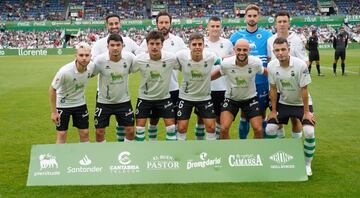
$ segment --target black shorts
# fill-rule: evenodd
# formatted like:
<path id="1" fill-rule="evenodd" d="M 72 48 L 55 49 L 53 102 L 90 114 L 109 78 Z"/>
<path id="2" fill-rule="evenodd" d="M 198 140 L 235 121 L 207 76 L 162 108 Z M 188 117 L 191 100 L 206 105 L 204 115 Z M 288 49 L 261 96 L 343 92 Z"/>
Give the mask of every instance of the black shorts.
<path id="1" fill-rule="evenodd" d="M 262 115 L 260 110 L 259 101 L 258 103 L 258 98 L 257 96 L 250 99 L 242 101 L 236 101 L 226 98 L 224 101 L 222 108 L 222 112 L 224 111 L 228 111 L 232 113 L 235 119 L 237 114 L 240 108 L 245 115 L 245 117 L 248 121 L 249 120 L 254 117 Z"/>
<path id="2" fill-rule="evenodd" d="M 302 120 L 304 115 L 303 106 L 297 106 L 287 105 L 279 103 L 277 103 L 277 110 L 278 114 L 277 117 L 278 121 L 277 123 L 275 119 L 271 119 L 267 122 L 269 123 L 278 124 L 288 124 L 289 118 L 296 118 L 303 122 L 301 123 L 303 124 L 312 125 L 310 121 L 308 120 Z M 309 105 L 309 108 L 310 112 L 313 112 L 313 108 L 312 105 Z"/>
<path id="3" fill-rule="evenodd" d="M 175 118 L 174 104 L 170 98 L 162 100 L 147 100 L 141 99 L 139 98 L 137 102 L 136 111 L 136 118 L 142 119 L 145 118 L 149 118 L 153 116 L 151 115 L 156 115 L 156 118 L 160 118 L 160 117 L 168 119 L 169 118 Z"/>
<path id="4" fill-rule="evenodd" d="M 319 61 L 320 60 L 319 55 L 319 51 L 309 51 L 309 60 L 310 62 L 315 61 Z"/>
<path id="5" fill-rule="evenodd" d="M 96 103 L 96 107 L 94 120 L 95 128 L 104 128 L 108 126 L 109 126 L 110 119 L 111 115 L 115 115 L 116 120 L 119 125 L 122 126 L 134 126 L 134 115 L 130 100 L 127 102 L 116 104 L 108 104 Z"/>
<path id="6" fill-rule="evenodd" d="M 195 107 L 195 110 L 200 118 L 211 119 L 215 118 L 214 106 L 211 100 L 203 101 L 189 101 L 181 99 L 179 99 L 178 105 L 177 116 L 177 120 L 186 120 L 190 119 L 192 111 L 192 108 Z"/>
<path id="7" fill-rule="evenodd" d="M 179 99 L 179 90 L 176 90 L 168 92 L 170 93 L 170 98 L 173 104 L 173 107 L 175 113 L 177 108 L 177 103 Z M 155 113 L 157 112 L 152 112 L 150 116 L 151 118 L 156 119 L 160 117 Z"/>
<path id="8" fill-rule="evenodd" d="M 342 51 L 335 51 L 335 60 L 338 60 L 340 56 L 341 60 L 345 60 L 346 56 L 346 51 L 344 50 L 340 50 Z"/>
<path id="9" fill-rule="evenodd" d="M 221 112 L 221 108 L 225 98 L 225 91 L 212 91 L 211 94 L 211 98 L 213 99 L 211 99 L 214 106 L 215 114 L 218 117 L 220 117 Z"/>
<path id="10" fill-rule="evenodd" d="M 59 125 L 56 126 L 56 130 L 61 131 L 65 131 L 68 129 L 68 125 L 70 120 L 70 116 L 72 116 L 73 122 L 73 126 L 78 128 L 79 129 L 88 129 L 89 127 L 89 116 L 88 112 L 87 107 L 86 105 L 83 105 L 78 107 L 64 108 L 57 108 L 57 112 L 59 113 L 60 117 L 60 121 Z"/>

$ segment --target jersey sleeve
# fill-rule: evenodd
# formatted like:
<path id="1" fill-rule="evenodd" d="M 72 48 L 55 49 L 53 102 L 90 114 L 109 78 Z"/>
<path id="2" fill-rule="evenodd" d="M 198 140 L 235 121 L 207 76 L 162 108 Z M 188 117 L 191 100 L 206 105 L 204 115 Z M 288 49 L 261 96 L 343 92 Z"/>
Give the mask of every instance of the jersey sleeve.
<path id="1" fill-rule="evenodd" d="M 309 71 L 307 66 L 305 62 L 303 62 L 300 72 L 300 76 L 299 83 L 300 87 L 304 87 L 311 83 L 311 79 Z"/>
<path id="2" fill-rule="evenodd" d="M 101 67 L 100 62 L 98 58 L 95 58 L 94 62 L 92 75 L 94 76 L 98 74 L 99 74 L 101 69 L 99 68 Z"/>
<path id="3" fill-rule="evenodd" d="M 91 59 L 94 61 L 96 57 L 100 55 L 101 53 L 101 51 L 99 49 L 99 41 L 97 42 L 95 42 L 91 50 L 91 55 L 92 55 Z"/>
<path id="4" fill-rule="evenodd" d="M 273 46 L 272 48 L 273 43 L 271 38 L 270 37 L 267 41 L 267 57 L 271 59 L 273 58 L 273 51 L 272 53 L 273 48 Z"/>
<path id="5" fill-rule="evenodd" d="M 272 65 L 271 62 L 270 62 L 267 68 L 268 68 L 268 75 L 269 83 L 273 85 L 277 83 L 276 82 L 274 74 L 274 70 Z"/>
<path id="6" fill-rule="evenodd" d="M 263 74 L 264 73 L 264 69 L 263 64 L 261 60 L 262 59 L 257 58 L 256 61 L 256 66 L 258 75 L 259 74 Z"/>
<path id="7" fill-rule="evenodd" d="M 229 39 L 233 46 L 235 45 L 237 40 L 240 39 L 239 33 L 237 32 L 235 32 L 235 33 L 231 35 L 230 39 Z"/>
<path id="8" fill-rule="evenodd" d="M 129 71 L 129 73 L 134 73 L 133 68 L 133 64 L 135 57 L 135 55 L 129 53 L 128 55 L 128 59 L 130 64 Z"/>
<path id="9" fill-rule="evenodd" d="M 132 63 L 130 71 L 130 73 L 134 73 L 138 71 L 139 71 L 140 67 L 140 65 L 138 61 L 138 56 L 136 56 L 135 58 L 134 56 Z"/>
<path id="10" fill-rule="evenodd" d="M 295 49 L 291 49 L 289 50 L 293 50 L 294 54 L 296 57 L 302 59 L 300 60 L 308 61 L 308 57 L 306 52 L 305 47 L 301 39 L 299 37 L 299 40 L 298 38 L 295 46 Z"/>
<path id="11" fill-rule="evenodd" d="M 62 72 L 61 71 L 60 69 L 56 74 L 51 84 L 52 87 L 56 90 L 60 88 L 63 81 L 64 76 Z"/>
<path id="12" fill-rule="evenodd" d="M 140 45 L 138 51 L 134 54 L 138 55 L 136 54 L 146 53 L 148 51 L 147 46 L 146 39 L 144 39 Z"/>
<path id="13" fill-rule="evenodd" d="M 187 49 L 186 45 L 182 39 L 180 37 L 178 40 L 179 48 L 179 50 L 182 50 Z"/>

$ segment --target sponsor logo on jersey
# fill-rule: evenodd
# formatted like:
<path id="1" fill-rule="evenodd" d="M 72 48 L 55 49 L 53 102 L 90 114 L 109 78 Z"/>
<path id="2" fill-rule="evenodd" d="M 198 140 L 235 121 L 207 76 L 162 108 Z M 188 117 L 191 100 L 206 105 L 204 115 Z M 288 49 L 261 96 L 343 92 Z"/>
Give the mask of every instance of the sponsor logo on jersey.
<path id="1" fill-rule="evenodd" d="M 202 78 L 203 76 L 201 72 L 197 70 L 191 70 L 191 74 L 192 78 Z"/>
<path id="2" fill-rule="evenodd" d="M 290 81 L 286 80 L 280 79 L 281 86 L 284 88 L 292 88 L 293 87 Z"/>
<path id="3" fill-rule="evenodd" d="M 123 79 L 123 75 L 120 73 L 113 72 L 111 73 L 110 73 L 112 81 L 122 80 Z"/>
<path id="4" fill-rule="evenodd" d="M 248 85 L 245 79 L 243 79 L 239 77 L 235 77 L 236 83 L 238 86 L 242 87 L 246 87 Z"/>
<path id="5" fill-rule="evenodd" d="M 150 71 L 150 78 L 153 79 L 157 79 L 161 78 L 161 74 L 157 71 Z"/>
<path id="6" fill-rule="evenodd" d="M 84 84 L 75 84 L 75 91 L 79 90 L 84 88 Z"/>

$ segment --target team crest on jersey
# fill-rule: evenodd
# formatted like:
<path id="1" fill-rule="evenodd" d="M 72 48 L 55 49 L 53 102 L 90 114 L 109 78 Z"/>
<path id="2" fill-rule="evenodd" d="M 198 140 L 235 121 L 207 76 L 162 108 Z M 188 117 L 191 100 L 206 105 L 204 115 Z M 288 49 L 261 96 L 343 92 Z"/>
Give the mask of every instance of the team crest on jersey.
<path id="1" fill-rule="evenodd" d="M 257 39 L 261 39 L 262 37 L 263 36 L 259 33 L 256 35 Z"/>
<path id="2" fill-rule="evenodd" d="M 249 75 L 250 74 L 252 73 L 252 69 L 250 67 L 248 70 Z"/>
<path id="3" fill-rule="evenodd" d="M 220 43 L 220 48 L 223 48 L 224 47 L 223 43 Z"/>
<path id="4" fill-rule="evenodd" d="M 148 65 L 147 63 L 145 67 L 147 68 L 150 67 L 149 63 Z"/>
<path id="5" fill-rule="evenodd" d="M 279 76 L 280 75 L 279 72 L 276 72 L 276 75 Z"/>
<path id="6" fill-rule="evenodd" d="M 164 67 L 166 67 L 166 62 L 164 61 L 162 65 Z"/>
<path id="7" fill-rule="evenodd" d="M 174 42 L 172 40 L 171 42 L 171 46 L 174 46 Z"/>
<path id="8" fill-rule="evenodd" d="M 127 65 L 125 61 L 123 64 L 124 69 L 125 68 L 127 68 Z"/>
<path id="9" fill-rule="evenodd" d="M 291 71 L 291 76 L 294 77 L 295 75 L 294 71 Z"/>
<path id="10" fill-rule="evenodd" d="M 189 63 L 186 65 L 189 67 L 191 67 L 191 64 Z"/>
<path id="11" fill-rule="evenodd" d="M 205 48 L 209 48 L 208 43 L 207 45 L 206 43 Z"/>
<path id="12" fill-rule="evenodd" d="M 108 65 L 104 68 L 106 69 L 110 69 L 112 68 Z"/>
<path id="13" fill-rule="evenodd" d="M 76 79 L 75 77 L 73 80 L 74 82 L 78 80 Z"/>
<path id="14" fill-rule="evenodd" d="M 88 73 L 87 78 L 91 78 L 92 75 L 90 74 L 92 73 Z"/>
<path id="15" fill-rule="evenodd" d="M 232 68 L 231 73 L 235 73 L 235 70 L 233 69 Z"/>
<path id="16" fill-rule="evenodd" d="M 204 62 L 204 67 L 207 67 L 208 65 L 207 61 Z"/>

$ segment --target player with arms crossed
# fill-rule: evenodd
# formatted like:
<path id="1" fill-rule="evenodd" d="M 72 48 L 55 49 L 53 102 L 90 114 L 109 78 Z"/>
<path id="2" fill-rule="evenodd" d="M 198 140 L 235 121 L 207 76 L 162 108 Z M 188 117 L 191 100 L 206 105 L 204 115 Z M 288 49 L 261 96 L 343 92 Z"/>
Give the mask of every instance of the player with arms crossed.
<path id="1" fill-rule="evenodd" d="M 80 142 L 89 142 L 89 132 L 88 128 L 89 124 L 89 117 L 84 94 L 86 85 L 93 72 L 93 63 L 90 62 L 91 58 L 91 47 L 85 43 L 81 43 L 77 46 L 76 55 L 76 60 L 71 62 L 60 68 L 60 69 L 55 76 L 49 89 L 49 94 L 51 110 L 51 120 L 56 124 L 57 136 L 56 144 L 61 144 L 66 143 L 67 131 L 71 115 L 73 119 L 73 126 L 78 128 L 80 138 Z"/>
<path id="2" fill-rule="evenodd" d="M 174 69 L 178 69 L 179 65 L 175 55 L 161 50 L 163 46 L 164 38 L 162 32 L 154 30 L 149 33 L 146 38 L 148 49 L 148 53 L 144 53 L 136 56 L 133 62 L 133 72 L 140 71 L 141 73 L 141 79 L 136 110 L 136 135 L 135 139 L 138 141 L 145 141 L 145 128 L 147 119 L 153 114 L 163 118 L 166 126 L 166 140 L 176 140 L 175 123 L 175 114 L 173 105 L 169 91 L 169 86 L 172 74 Z"/>
<path id="3" fill-rule="evenodd" d="M 290 55 L 290 51 L 287 40 L 284 38 L 277 38 L 274 42 L 273 52 L 277 58 L 271 61 L 268 68 L 270 87 L 270 96 L 272 107 L 272 109 L 268 116 L 268 123 L 266 129 L 267 136 L 270 138 L 276 138 L 279 124 L 287 124 L 289 119 L 290 118 L 297 119 L 302 121 L 302 125 L 292 121 L 293 128 L 300 132 L 296 134 L 297 138 L 301 138 L 302 136 L 301 130 L 303 130 L 305 138 L 304 145 L 304 150 L 306 162 L 306 169 L 307 175 L 312 176 L 311 164 L 315 150 L 315 134 L 314 130 L 315 122 L 315 118 L 313 114 L 312 101 L 307 87 L 311 83 L 311 79 L 306 62 Z M 277 101 L 278 93 L 280 91 L 280 97 Z"/>

